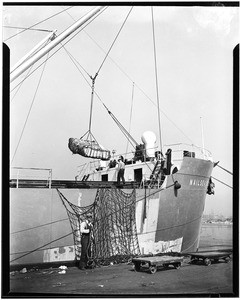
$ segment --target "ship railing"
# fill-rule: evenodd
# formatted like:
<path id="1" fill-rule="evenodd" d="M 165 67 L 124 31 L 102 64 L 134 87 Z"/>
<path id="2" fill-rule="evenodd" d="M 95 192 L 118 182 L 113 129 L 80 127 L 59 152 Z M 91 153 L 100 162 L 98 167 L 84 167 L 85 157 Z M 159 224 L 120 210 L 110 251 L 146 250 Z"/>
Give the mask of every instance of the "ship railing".
<path id="1" fill-rule="evenodd" d="M 90 175 L 97 171 L 103 170 L 107 170 L 109 167 L 110 162 L 115 160 L 117 161 L 120 155 L 121 156 L 122 154 L 123 157 L 132 163 L 131 158 L 135 157 L 134 156 L 134 151 L 132 152 L 121 154 L 116 155 L 112 152 L 113 154 L 109 161 L 103 161 L 99 159 L 90 161 L 90 162 L 83 164 L 77 167 L 77 175 L 75 176 L 75 180 L 85 180 L 85 176 L 89 174 Z"/>
<path id="2" fill-rule="evenodd" d="M 182 161 L 185 156 L 212 161 L 213 161 L 212 155 L 210 151 L 201 147 L 196 146 L 192 144 L 179 143 L 175 144 L 164 145 L 164 146 L 167 150 L 168 148 L 172 149 L 172 161 Z"/>
<path id="3" fill-rule="evenodd" d="M 42 168 L 35 168 L 15 167 L 11 167 L 11 180 L 16 180 L 16 188 L 20 187 L 19 186 L 19 181 L 22 180 L 41 180 L 46 181 L 46 186 L 49 188 L 51 188 L 52 182 L 52 169 Z"/>
<path id="4" fill-rule="evenodd" d="M 126 164 L 129 165 L 135 164 L 134 158 L 135 154 L 135 150 L 125 153 L 120 153 L 116 154 L 112 150 L 112 156 L 109 161 L 105 161 L 99 160 L 101 159 L 91 161 L 87 163 L 81 165 L 77 167 L 77 175 L 75 176 L 75 180 L 84 180 L 84 176 L 88 174 L 92 174 L 97 171 L 105 171 L 109 169 L 110 167 L 110 162 L 114 162 L 115 160 L 118 164 L 118 158 L 122 155 L 125 161 L 126 159 Z M 155 150 L 158 148 L 156 147 L 152 148 L 148 148 L 147 150 L 153 149 Z M 148 160 L 147 159 L 144 155 L 144 162 Z"/>
<path id="5" fill-rule="evenodd" d="M 165 153 L 168 148 L 172 149 L 172 160 L 176 165 L 180 167 L 182 160 L 183 162 L 183 157 L 187 156 L 192 157 L 213 161 L 211 153 L 206 149 L 194 145 L 192 144 L 179 143 L 175 144 L 163 145 L 163 154 L 165 157 Z M 113 155 L 109 161 L 101 161 L 100 159 L 91 161 L 87 163 L 81 165 L 77 167 L 77 175 L 75 176 L 75 180 L 84 180 L 86 177 L 86 175 L 90 175 L 98 171 L 108 171 L 110 162 L 115 160 L 118 161 L 118 158 L 122 155 L 127 162 L 126 164 L 129 165 L 135 164 L 134 157 L 136 151 L 132 151 L 127 153 L 123 153 L 116 155 L 112 151 Z M 144 157 L 144 162 L 150 161 Z M 157 150 L 157 147 L 148 149 L 147 150 L 153 149 Z M 155 165 L 155 159 L 151 160 Z"/>

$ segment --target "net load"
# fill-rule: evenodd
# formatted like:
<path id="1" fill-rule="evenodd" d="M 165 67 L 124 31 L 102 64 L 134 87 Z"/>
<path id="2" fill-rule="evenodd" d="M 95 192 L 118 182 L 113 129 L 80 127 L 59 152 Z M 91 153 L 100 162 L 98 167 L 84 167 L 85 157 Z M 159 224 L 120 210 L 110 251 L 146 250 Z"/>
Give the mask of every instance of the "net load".
<path id="1" fill-rule="evenodd" d="M 92 158 L 104 160 L 108 160 L 111 158 L 111 154 L 110 150 L 105 149 L 96 142 L 94 141 L 84 140 L 76 138 L 69 138 L 68 148 L 71 150 L 73 154 L 78 154 L 82 156 Z"/>
<path id="2" fill-rule="evenodd" d="M 72 229 L 74 239 L 76 260 L 80 259 L 81 250 L 80 239 L 81 241 L 80 223 L 87 213 L 91 212 L 93 215 L 93 241 L 91 244 L 91 258 L 98 264 L 105 265 L 112 261 L 121 262 L 126 261 L 132 257 L 140 254 L 136 225 L 135 209 L 136 203 L 136 193 L 134 189 L 131 193 L 125 193 L 119 189 L 98 189 L 93 204 L 85 207 L 81 207 L 69 202 L 65 196 L 57 189 L 59 195 L 61 200 L 66 209 Z"/>

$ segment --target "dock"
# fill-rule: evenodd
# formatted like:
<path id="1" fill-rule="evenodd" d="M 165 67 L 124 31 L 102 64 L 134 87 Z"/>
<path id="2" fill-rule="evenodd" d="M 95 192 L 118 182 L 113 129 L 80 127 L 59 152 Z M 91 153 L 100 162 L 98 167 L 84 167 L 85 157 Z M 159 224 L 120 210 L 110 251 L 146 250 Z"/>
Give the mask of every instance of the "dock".
<path id="1" fill-rule="evenodd" d="M 161 269 L 153 275 L 148 272 L 135 272 L 131 264 L 125 263 L 103 266 L 92 269 L 80 270 L 76 267 L 69 267 L 64 271 L 57 267 L 54 268 L 30 270 L 26 265 L 27 272 L 23 273 L 19 272 L 11 272 L 9 286 L 7 286 L 7 276 L 3 276 L 5 283 L 3 286 L 5 293 L 9 288 L 10 294 L 7 296 L 24 295 L 29 297 L 39 295 L 45 296 L 49 295 L 53 296 L 72 297 L 79 295 L 88 297 L 108 295 L 124 296 L 129 295 L 139 296 L 144 295 L 152 295 L 159 296 L 168 295 L 173 297 L 178 296 L 197 295 L 195 296 L 206 295 L 219 297 L 221 296 L 225 297 L 237 295 L 238 282 L 237 278 L 233 278 L 233 260 L 229 263 L 215 263 L 208 267 L 190 263 L 187 257 L 182 263 L 182 266 L 179 271 L 174 268 Z"/>

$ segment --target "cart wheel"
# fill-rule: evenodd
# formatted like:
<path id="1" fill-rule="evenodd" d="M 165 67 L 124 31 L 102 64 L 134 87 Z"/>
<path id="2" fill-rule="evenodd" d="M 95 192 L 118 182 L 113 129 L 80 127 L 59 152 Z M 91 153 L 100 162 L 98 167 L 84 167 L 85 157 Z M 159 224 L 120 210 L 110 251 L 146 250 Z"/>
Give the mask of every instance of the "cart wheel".
<path id="1" fill-rule="evenodd" d="M 176 269 L 180 269 L 181 265 L 180 261 L 179 263 L 177 263 L 173 264 L 174 268 Z"/>
<path id="2" fill-rule="evenodd" d="M 133 268 L 134 270 L 138 272 L 139 270 L 140 272 L 140 263 L 134 263 Z"/>
<path id="3" fill-rule="evenodd" d="M 149 269 L 151 274 L 155 274 L 157 270 L 157 267 L 155 266 L 150 266 Z"/>
<path id="4" fill-rule="evenodd" d="M 211 260 L 207 258 L 205 258 L 204 261 L 204 263 L 206 266 L 210 266 L 211 264 Z"/>
<path id="5" fill-rule="evenodd" d="M 95 268 L 96 265 L 94 260 L 89 260 L 87 263 L 87 267 L 91 269 Z"/>
<path id="6" fill-rule="evenodd" d="M 232 260 L 231 259 L 229 256 L 225 258 L 225 262 L 228 263 Z"/>

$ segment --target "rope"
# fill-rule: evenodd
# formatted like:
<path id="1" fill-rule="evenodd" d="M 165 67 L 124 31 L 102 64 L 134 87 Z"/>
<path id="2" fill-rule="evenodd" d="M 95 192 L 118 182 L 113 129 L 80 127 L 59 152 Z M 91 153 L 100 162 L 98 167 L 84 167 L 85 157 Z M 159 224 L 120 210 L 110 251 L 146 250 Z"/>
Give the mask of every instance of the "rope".
<path id="1" fill-rule="evenodd" d="M 129 128 L 128 132 L 130 133 L 131 127 L 132 111 L 133 105 L 134 94 L 134 90 L 135 84 L 133 81 L 132 90 L 132 96 L 131 100 L 132 98 L 131 105 L 130 117 L 129 124 Z M 126 153 L 128 153 L 128 150 L 129 140 L 127 140 Z"/>
<path id="2" fill-rule="evenodd" d="M 101 103 L 113 119 L 121 130 L 127 139 L 128 141 L 132 140 L 132 143 L 130 142 L 133 147 L 135 148 L 136 144 L 137 146 L 138 144 L 134 139 L 124 127 L 118 120 L 110 111 L 102 100 L 101 98 L 95 90 L 94 93 L 97 97 Z M 91 77 L 88 73 L 78 62 L 69 51 L 66 50 L 66 48 L 64 48 L 72 61 L 80 73 L 83 77 L 87 84 L 93 89 L 93 82 L 92 85 L 89 83 L 87 79 L 81 71 L 77 65 L 78 63 L 80 66 L 89 77 Z M 133 84 L 133 95 L 134 93 L 134 82 Z M 85 136 L 86 133 L 81 137 Z M 91 109 L 90 111 L 90 116 L 91 114 Z M 90 129 L 90 125 L 89 123 L 89 127 Z M 96 75 L 97 77 L 97 72 Z"/>
<path id="3" fill-rule="evenodd" d="M 97 72 L 96 75 L 94 77 L 90 77 L 92 80 L 91 95 L 91 103 L 90 110 L 89 125 L 89 130 L 91 133 L 91 126 L 92 118 L 93 104 L 94 94 L 95 80 L 98 74 Z"/>
<path id="4" fill-rule="evenodd" d="M 103 101 L 96 91 L 95 90 L 95 94 L 101 103 L 113 119 L 117 124 L 117 125 L 123 129 L 123 133 L 128 140 L 131 139 L 133 143 L 130 144 L 135 148 L 134 144 L 137 145 L 139 145 L 121 124 L 113 114 L 112 114 Z M 72 55 L 69 53 L 70 56 L 72 61 L 77 68 L 88 85 L 91 87 L 91 85 L 88 81 L 87 79 L 78 67 L 77 65 L 78 63 L 88 76 L 90 77 L 90 76 L 87 72 Z M 165 113 L 165 112 L 162 111 L 162 112 L 170 122 L 172 122 L 174 126 L 184 134 L 182 135 L 185 135 L 181 130 L 181 129 L 176 126 L 168 117 Z M 156 106 L 156 104 L 145 94 L 143 90 L 135 84 L 142 93 Z M 188 139 L 191 141 L 192 140 L 187 137 L 186 135 L 187 138 Z M 75 60 L 76 62 L 73 61 Z M 126 76 L 128 76 L 127 74 Z"/>
<path id="5" fill-rule="evenodd" d="M 234 188 L 232 187 L 218 179 L 212 176 L 212 178 L 219 182 L 232 189 Z"/>
<path id="6" fill-rule="evenodd" d="M 77 63 L 78 63 L 88 76 L 92 78 L 88 73 L 69 52 L 65 49 L 67 52 L 72 61 L 83 77 L 84 79 L 87 83 L 92 89 L 92 91 L 97 97 L 107 111 L 113 119 L 117 124 L 128 140 L 132 140 L 132 143 L 130 142 L 134 148 L 138 144 L 134 139 L 124 127 L 118 120 L 110 111 L 97 93 L 94 91 L 93 86 L 93 81 L 91 86 L 90 84 L 86 78 L 77 65 Z M 91 119 L 90 117 L 89 130 L 90 130 L 91 124 Z M 90 115 L 91 117 L 92 111 L 92 109 L 90 109 Z M 85 136 L 86 133 L 81 137 Z M 98 75 L 96 72 L 96 76 Z"/>
<path id="7" fill-rule="evenodd" d="M 55 239 L 55 240 L 45 244 L 33 250 L 28 252 L 29 253 L 25 253 L 25 254 L 14 259 L 10 261 L 10 263 L 17 260 L 30 254 L 36 251 L 37 251 L 42 248 L 50 244 L 66 237 L 72 234 L 72 232 L 69 233 L 59 238 Z"/>
<path id="8" fill-rule="evenodd" d="M 192 142 L 192 140 L 175 124 L 167 115 L 161 108 L 160 110 L 165 116 L 173 125 L 175 127 L 190 141 Z M 112 60 L 112 61 L 121 71 L 127 78 L 133 82 L 133 80 L 111 57 L 108 58 Z M 156 106 L 156 105 L 151 99 L 144 91 L 142 88 L 135 83 L 135 85 L 145 96 L 152 104 Z M 31 73 L 22 81 L 11 90 L 11 92 L 15 89 L 26 79 L 36 71 L 44 62 L 41 64 Z M 86 26 L 81 29 L 82 30 L 88 35 L 103 52 L 105 52 L 94 40 L 87 32 L 83 30 L 87 25 L 92 22 L 91 20 Z M 74 62 L 72 58 L 74 57 L 68 52 L 72 57 L 71 59 L 89 86 L 91 86 L 87 80 L 81 72 L 77 66 Z M 104 105 L 103 101 L 101 99 L 99 95 L 95 92 L 96 95 L 103 105 Z M 62 48 L 58 48 L 49 58 L 50 58 L 57 52 Z M 62 46 L 62 47 L 69 42 L 72 38 L 76 36 L 79 32 L 76 34 L 63 45 Z M 68 13 L 68 14 L 74 21 L 74 18 Z M 90 75 L 85 71 L 88 75 L 90 78 Z M 106 8 L 101 12 L 102 13 Z"/>
<path id="9" fill-rule="evenodd" d="M 33 66 L 34 65 L 32 65 L 27 72 L 24 78 L 24 79 L 20 84 L 18 88 L 13 96 L 10 101 L 12 103 L 13 100 L 17 94 L 21 87 L 23 83 L 27 77 L 31 70 Z"/>
<path id="10" fill-rule="evenodd" d="M 43 69 L 41 73 L 37 87 L 31 104 L 30 108 L 28 112 L 27 117 L 24 124 L 20 137 L 12 159 L 11 162 L 12 163 L 14 159 L 20 143 L 26 126 L 31 110 L 35 100 L 38 89 L 40 85 L 41 80 L 43 75 L 43 73 L 45 69 L 47 60 L 46 61 L 44 65 Z"/>
<path id="11" fill-rule="evenodd" d="M 173 125 L 175 127 L 193 144 L 193 141 L 176 125 L 167 115 L 163 110 L 164 109 L 160 109 L 160 110 L 162 113 Z M 109 58 L 123 74 L 132 82 L 135 81 L 117 64 L 109 55 Z M 144 91 L 139 85 L 135 83 L 135 87 L 139 89 L 148 100 L 155 106 L 158 106 L 152 100 Z M 105 54 L 105 50 L 89 35 L 85 30 L 84 33 L 100 48 Z"/>
<path id="12" fill-rule="evenodd" d="M 10 39 L 26 31 L 27 30 L 29 30 L 37 25 L 42 23 L 52 18 L 53 17 L 58 15 L 66 11 L 71 8 L 73 7 L 70 7 L 57 13 L 37 23 L 29 27 L 14 35 L 10 37 L 3 41 L 5 42 Z"/>
<path id="13" fill-rule="evenodd" d="M 160 110 L 165 116 L 173 125 L 175 127 L 192 143 L 194 142 L 177 126 L 167 115 L 161 108 Z M 118 65 L 109 55 L 109 58 L 123 74 L 132 82 L 134 82 L 134 80 Z M 156 105 L 151 99 L 143 90 L 142 88 L 135 83 L 135 85 L 143 94 L 152 104 L 156 106 Z M 104 49 L 88 34 L 84 29 L 83 31 L 98 47 L 105 53 L 106 53 Z M 102 100 L 100 98 L 97 94 L 96 91 L 95 93 L 99 99 L 102 103 L 103 104 Z M 67 11 L 66 13 L 74 20 L 75 20 Z M 83 75 L 82 75 L 88 84 L 90 85 Z"/>
<path id="14" fill-rule="evenodd" d="M 191 139 L 171 120 L 163 110 L 164 109 L 160 109 L 160 110 L 165 116 L 173 125 L 175 127 L 190 141 L 193 143 Z M 133 82 L 133 79 L 116 63 L 109 55 L 109 58 L 129 80 Z M 152 101 L 152 100 L 144 91 L 140 86 L 135 83 L 136 88 L 138 88 L 149 101 L 155 106 L 157 105 Z M 99 45 L 96 42 L 86 31 L 84 31 L 84 28 L 92 22 L 91 20 L 87 25 L 83 27 L 80 31 L 83 30 L 91 40 L 104 52 L 106 51 Z M 44 62 L 41 64 L 31 73 L 23 80 L 11 90 L 11 92 L 15 89 L 26 79 L 36 71 Z M 89 86 L 91 86 L 87 80 L 84 76 L 79 69 L 78 69 L 85 80 Z M 103 101 L 101 99 L 99 95 L 95 92 L 96 95 L 103 105 L 104 105 Z M 50 58 L 57 52 L 62 48 L 58 48 L 49 58 Z M 71 39 L 76 36 L 79 32 L 77 32 L 73 37 L 67 41 L 64 45 L 68 43 Z M 74 18 L 67 12 L 70 17 L 74 20 Z M 88 74 L 89 78 L 91 76 L 86 72 Z M 106 8 L 101 12 L 102 13 Z"/>
<path id="15" fill-rule="evenodd" d="M 128 13 L 124 21 L 115 38 L 111 45 L 102 62 L 99 68 L 94 77 L 90 76 L 91 80 L 92 80 L 91 95 L 91 103 L 90 110 L 89 127 L 89 131 L 91 132 L 92 113 L 93 109 L 94 91 L 95 85 L 95 81 L 102 67 L 115 43 L 121 31 L 125 24 L 130 13 L 133 8 L 133 6 Z"/>
<path id="16" fill-rule="evenodd" d="M 158 112 L 158 124 L 159 128 L 160 144 L 160 149 L 162 153 L 162 148 L 161 127 L 160 112 L 159 101 L 160 103 L 159 99 L 158 82 L 157 66 L 156 55 L 155 35 L 154 20 L 153 11 L 153 7 L 151 7 L 152 18 L 153 40 L 154 51 L 155 69 L 156 87 L 157 100 Z"/>
<path id="17" fill-rule="evenodd" d="M 234 174 L 221 166 L 217 164 L 217 166 L 225 171 L 230 174 L 232 175 Z"/>
<path id="18" fill-rule="evenodd" d="M 66 48 L 62 43 L 61 44 L 63 48 L 66 52 L 68 56 L 69 56 L 71 60 L 74 64 L 83 77 L 86 78 L 83 75 L 83 74 L 79 68 L 77 64 L 79 64 L 79 65 L 84 72 L 90 77 L 91 77 L 91 76 L 81 64 L 80 66 L 80 64 L 74 57 Z M 88 82 L 87 79 L 86 81 Z M 90 83 L 89 85 L 91 86 Z"/>
<path id="19" fill-rule="evenodd" d="M 115 38 L 112 44 L 111 45 L 111 46 L 104 59 L 97 72 L 97 74 L 98 74 L 104 63 L 111 50 L 119 35 L 127 20 L 133 8 L 132 6 L 126 17 L 122 25 Z"/>
<path id="20" fill-rule="evenodd" d="M 138 143 L 135 140 L 130 134 L 118 120 L 108 108 L 104 105 L 104 106 L 107 110 L 109 114 L 116 123 L 123 133 L 127 138 L 128 140 L 129 138 L 130 142 L 134 148 L 134 143 L 137 147 Z"/>
<path id="21" fill-rule="evenodd" d="M 32 30 L 39 31 L 48 32 L 52 32 L 52 30 L 38 29 L 25 28 L 21 27 L 8 26 L 4 26 L 2 27 L 9 28 L 17 29 Z"/>
<path id="22" fill-rule="evenodd" d="M 10 73 L 11 74 L 18 68 L 32 57 L 41 50 L 48 45 L 51 41 L 52 40 L 50 36 L 42 45 L 37 48 L 39 49 L 34 49 L 36 50 L 27 56 L 29 57 L 25 57 L 25 58 L 18 66 L 13 69 Z M 28 68 L 32 69 L 32 66 L 35 64 L 33 63 L 31 67 Z M 29 72 L 29 70 L 27 73 L 28 76 Z"/>
<path id="23" fill-rule="evenodd" d="M 11 234 L 15 234 L 28 231 L 29 230 L 31 230 L 39 228 L 50 225 L 64 221 L 69 220 L 66 218 L 64 219 L 59 219 L 61 220 L 54 221 L 47 223 L 37 226 L 21 230 L 9 233 Z"/>

